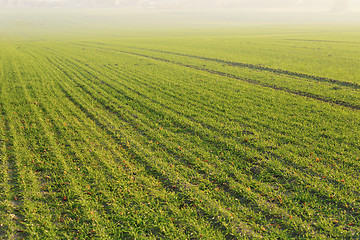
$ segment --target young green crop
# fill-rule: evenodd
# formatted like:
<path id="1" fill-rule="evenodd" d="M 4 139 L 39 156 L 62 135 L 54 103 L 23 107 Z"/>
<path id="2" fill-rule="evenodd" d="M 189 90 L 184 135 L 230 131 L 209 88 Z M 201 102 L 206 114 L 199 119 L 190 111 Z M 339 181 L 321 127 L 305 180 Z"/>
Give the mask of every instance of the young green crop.
<path id="1" fill-rule="evenodd" d="M 342 57 L 354 58 L 353 54 L 345 51 L 350 43 L 291 40 L 293 36 L 251 36 L 239 38 L 237 30 L 232 30 L 233 37 L 217 36 L 195 50 L 194 46 L 201 45 L 204 40 L 198 37 L 162 38 L 159 44 L 153 42 L 159 38 L 118 39 L 103 38 L 96 41 L 73 40 L 48 42 L 1 42 L 0 119 L 0 238 L 105 239 L 189 239 L 316 238 L 359 238 L 359 147 L 360 139 L 359 90 L 355 75 L 336 73 L 325 69 L 338 63 L 351 70 L 353 62 L 341 61 Z M 302 58 L 318 44 L 324 44 L 335 55 L 342 51 L 342 56 L 322 65 L 315 55 L 307 56 L 315 66 L 305 69 L 298 57 Z M 295 52 L 289 52 L 295 45 L 300 47 Z M 218 42 L 225 39 L 222 46 L 218 48 Z M 232 47 L 237 50 L 227 56 Z M 318 41 L 316 35 L 307 37 Z"/>

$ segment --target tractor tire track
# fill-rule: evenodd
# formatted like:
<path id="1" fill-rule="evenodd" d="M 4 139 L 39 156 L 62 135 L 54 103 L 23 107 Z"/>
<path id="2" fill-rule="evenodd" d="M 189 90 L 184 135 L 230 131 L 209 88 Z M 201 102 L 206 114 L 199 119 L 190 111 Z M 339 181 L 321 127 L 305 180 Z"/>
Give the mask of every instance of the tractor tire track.
<path id="1" fill-rule="evenodd" d="M 96 122 L 99 127 L 100 125 L 104 131 L 105 129 L 107 133 L 114 139 L 119 140 L 121 145 L 124 145 L 125 142 L 115 135 L 112 130 L 107 127 L 107 124 L 102 123 L 99 119 L 96 118 L 93 114 L 89 112 L 89 109 L 84 106 L 83 106 L 74 99 L 72 95 L 68 93 L 66 96 L 71 100 L 75 102 L 73 103 L 78 106 L 83 112 L 87 113 L 87 116 L 91 118 L 94 122 Z M 240 193 L 232 191 L 227 185 L 222 182 L 220 182 L 215 178 L 211 178 L 210 181 L 211 181 L 216 184 L 217 184 L 218 187 L 222 189 L 233 197 L 235 198 L 242 199 L 247 202 L 247 204 L 253 203 L 252 202 L 252 200 L 248 199 L 249 200 L 245 200 L 245 196 L 244 196 Z M 139 159 L 142 154 L 138 154 L 131 149 L 132 148 L 127 148 L 130 152 L 129 151 L 129 155 L 138 156 L 134 158 L 139 162 Z M 164 181 L 170 188 L 171 190 L 175 186 L 173 181 L 169 182 L 169 180 Z M 85 89 L 82 89 L 88 94 L 97 101 L 99 101 L 92 93 Z M 107 110 L 116 115 L 116 110 L 115 110 L 110 107 L 111 108 L 106 108 Z M 145 161 L 146 162 L 141 161 L 146 167 L 152 169 L 152 167 Z M 268 212 L 263 212 L 265 218 L 269 214 Z M 101 101 L 100 103 L 105 106 L 107 106 L 107 104 L 106 103 Z M 156 171 L 156 175 L 158 174 L 162 174 L 161 171 Z M 200 171 L 199 174 L 203 174 L 206 172 Z M 186 162 L 185 165 L 190 164 L 190 162 Z M 65 88 L 61 87 L 65 92 Z M 152 138 L 148 140 L 156 140 Z M 187 161 L 185 158 L 183 160 Z M 171 152 L 169 152 L 170 154 L 171 156 Z M 165 179 L 167 179 L 166 177 L 165 175 Z M 164 180 L 159 179 L 162 181 Z M 199 167 L 198 170 L 200 170 Z M 269 220 L 271 219 L 270 217 Z"/>
<path id="2" fill-rule="evenodd" d="M 120 137 L 119 137 L 110 129 L 104 124 L 94 115 L 85 107 L 74 98 L 62 85 L 58 85 L 65 95 L 71 101 L 90 119 L 94 122 L 113 139 L 121 145 L 125 147 L 129 154 L 133 158 L 144 166 L 148 173 L 154 177 L 160 182 L 161 182 L 165 189 L 173 191 L 182 196 L 184 193 L 183 191 L 176 191 L 177 187 L 174 188 L 174 186 L 179 185 L 179 180 L 175 180 L 164 174 L 162 168 L 159 169 L 156 165 L 150 163 L 144 159 L 144 156 L 148 156 L 150 154 L 144 152 L 139 153 L 135 151 L 131 148 L 126 146 L 126 142 Z M 222 222 L 215 220 L 216 216 L 199 209 L 201 215 L 206 216 L 212 216 L 205 219 L 215 226 L 223 232 L 228 232 L 227 228 Z M 227 213 L 223 213 L 226 220 L 231 218 Z M 180 185 L 185 186 L 186 190 L 188 186 L 192 185 L 188 183 L 185 183 Z M 139 144 L 133 141 L 132 145 Z M 242 225 L 245 223 L 240 223 L 237 225 Z M 214 213 L 218 210 L 213 209 Z M 192 199 L 189 195 L 187 198 Z M 57 63 L 53 65 L 58 66 Z M 67 73 L 59 69 L 61 71 L 67 74 Z M 245 232 L 251 231 L 250 229 Z M 138 148 L 142 148 L 139 145 Z M 188 196 L 186 194 L 183 196 Z M 248 227 L 243 228 L 248 229 Z"/>
<path id="3" fill-rule="evenodd" d="M 173 108 L 171 108 L 160 102 L 152 99 L 148 96 L 129 86 L 129 83 L 125 84 L 114 80 L 114 78 L 106 76 L 113 83 L 111 84 L 107 82 L 98 80 L 100 84 L 108 86 L 111 89 L 118 89 L 117 85 L 123 86 L 123 88 L 127 89 L 131 92 L 135 92 L 139 96 L 140 96 L 160 105 L 165 108 L 189 119 L 195 123 L 199 124 L 210 129 L 214 129 L 214 127 L 208 124 L 200 119 L 196 119 L 188 114 L 186 114 Z M 115 69 L 109 68 L 108 69 L 122 75 L 127 76 L 127 78 L 133 79 L 137 83 L 138 83 L 156 91 L 161 91 L 168 96 L 179 101 L 180 102 L 184 101 L 178 94 L 174 94 L 167 92 L 163 92 L 162 89 L 156 88 L 156 87 L 138 79 L 133 78 L 133 75 L 126 74 L 123 72 Z M 220 109 L 215 106 L 207 105 L 209 104 L 202 103 L 195 99 L 190 98 L 185 101 L 188 101 L 191 99 L 191 103 L 201 108 L 206 108 L 206 111 L 214 114 L 214 115 L 220 115 L 230 119 L 234 118 L 233 116 L 227 113 L 223 113 Z M 99 70 L 89 66 L 89 65 L 83 63 L 77 59 L 73 59 L 73 61 L 77 62 L 77 65 L 81 64 L 80 68 L 86 68 L 91 70 L 96 73 L 103 74 Z M 93 74 L 88 71 L 90 70 L 84 70 L 86 77 L 83 73 L 79 72 L 85 79 L 88 74 L 94 79 L 98 79 L 98 77 Z M 125 94 L 123 91 L 116 90 L 116 92 L 122 96 Z M 128 98 L 129 100 L 139 102 L 136 98 Z M 267 129 L 271 129 L 271 127 L 267 125 L 261 125 Z M 251 126 L 247 124 L 242 123 L 242 125 L 251 128 Z M 288 134 L 283 132 L 278 132 L 285 136 Z M 302 144 L 301 142 L 297 142 L 298 146 Z M 349 145 L 353 147 L 353 144 L 346 143 Z M 283 122 L 285 126 L 288 122 Z M 75 64 L 74 63 L 69 64 Z"/>
<path id="4" fill-rule="evenodd" d="M 256 146 L 252 146 L 248 144 L 245 144 L 249 147 L 253 148 L 266 156 L 269 155 L 276 159 L 282 159 L 281 163 L 282 162 L 289 166 L 289 164 L 291 164 L 294 171 L 299 171 L 303 172 L 304 171 L 303 167 L 299 166 L 296 164 L 292 162 L 290 162 L 284 159 L 278 155 L 267 150 L 256 148 Z M 218 142 L 211 138 L 209 138 L 205 135 L 198 133 L 196 135 L 200 134 L 201 138 L 213 146 L 218 146 L 219 142 Z M 315 176 L 320 176 L 319 174 L 311 170 L 310 171 L 310 175 Z M 158 103 L 157 101 L 150 99 L 150 101 L 164 107 L 161 103 Z M 324 198 L 322 197 L 329 195 L 327 194 L 317 194 L 320 198 Z M 149 99 L 147 96 L 144 96 L 136 91 L 134 92 L 138 93 L 140 97 L 141 96 L 145 98 Z M 338 181 L 332 180 L 333 184 L 338 185 Z M 82 87 L 83 91 L 88 92 L 88 94 L 93 95 L 87 90 L 83 88 Z M 216 129 L 212 128 L 212 130 L 221 133 L 219 129 Z M 191 126 L 184 126 L 185 129 L 192 128 Z M 101 102 L 102 105 L 107 106 L 106 102 Z M 117 111 L 113 109 L 112 111 L 115 115 Z M 172 109 L 169 110 L 177 112 L 176 110 Z M 182 125 L 182 122 L 178 122 L 179 125 Z M 307 174 L 309 174 L 309 169 L 307 169 Z M 344 206 L 336 205 L 340 208 Z M 109 86 L 110 88 L 114 88 L 114 86 Z M 194 119 L 190 119 L 191 121 L 195 121 L 196 122 Z M 133 89 L 129 89 L 130 91 L 134 91 Z M 136 100 L 132 98 L 131 98 L 134 102 Z M 138 104 L 142 105 L 142 103 L 138 102 Z M 221 143 L 226 145 L 226 142 Z M 195 131 L 193 128 L 193 131 L 197 132 L 195 128 Z M 169 109 L 166 105 L 165 108 Z M 82 77 L 86 78 L 86 75 Z M 188 161 L 186 164 L 190 164 Z M 237 152 L 236 150 L 235 148 L 235 152 Z M 243 157 L 246 158 L 246 156 Z"/>
<path id="5" fill-rule="evenodd" d="M 335 79 L 324 77 L 317 76 L 308 74 L 295 72 L 286 70 L 257 65 L 253 64 L 234 62 L 216 58 L 212 58 L 200 56 L 186 54 L 167 51 L 152 49 L 141 48 L 131 47 L 127 47 L 129 48 L 156 52 L 163 53 L 171 55 L 181 56 L 204 60 L 209 61 L 225 64 L 230 66 L 247 68 L 252 69 L 278 74 L 289 76 L 293 76 L 315 81 L 324 82 L 355 89 L 360 89 L 360 85 L 355 83 L 343 81 Z"/>
<path id="6" fill-rule="evenodd" d="M 272 68 L 270 67 L 253 64 L 230 61 L 217 58 L 213 58 L 207 57 L 188 54 L 168 51 L 153 49 L 134 47 L 130 46 L 126 46 L 127 48 L 140 50 L 156 52 L 163 53 L 170 55 L 180 56 L 209 61 L 225 64 L 229 66 L 240 67 L 269 72 L 272 73 L 295 77 L 304 78 L 310 80 L 329 83 L 337 85 L 351 88 L 356 89 L 360 89 L 360 84 L 349 82 L 339 80 L 331 78 L 324 77 L 303 73 L 296 72 L 277 68 Z M 91 47 L 93 46 L 78 44 L 73 45 L 78 45 L 84 47 Z M 103 50 L 109 50 L 116 51 L 108 48 L 102 48 L 96 47 Z M 96 44 L 96 42 L 85 42 L 88 43 Z"/>
<path id="7" fill-rule="evenodd" d="M 320 101 L 322 102 L 334 104 L 356 110 L 360 110 L 360 105 L 358 105 L 339 100 L 327 98 L 320 95 L 314 94 L 307 92 L 295 90 L 270 84 L 247 78 L 241 78 L 235 75 L 214 70 L 197 66 L 185 64 L 161 58 L 151 56 L 138 53 L 116 50 L 116 51 L 129 54 L 152 59 L 155 60 L 174 64 L 185 67 L 207 72 L 211 74 L 222 76 L 242 81 L 276 90 L 283 91 L 292 94 Z"/>
<path id="8" fill-rule="evenodd" d="M 320 174 L 310 169 L 306 169 L 306 173 L 304 170 L 304 167 L 300 166 L 293 162 L 291 162 L 272 152 L 255 146 L 251 144 L 243 142 L 245 145 L 259 152 L 264 156 L 270 156 L 273 158 L 278 160 L 287 166 L 292 168 L 287 172 L 291 175 L 292 172 L 297 172 L 299 171 L 312 176 L 318 176 L 318 178 L 322 178 Z M 220 145 L 226 146 L 228 142 L 221 140 L 217 140 L 214 138 L 210 137 L 205 133 L 200 132 L 195 129 L 190 125 L 184 125 L 184 122 L 177 122 L 178 127 L 188 130 L 192 135 L 201 137 L 201 139 L 209 144 L 214 148 L 218 147 L 220 143 Z M 130 91 L 134 92 L 140 96 L 147 99 L 153 103 L 158 105 L 175 113 L 183 116 L 193 122 L 198 123 L 195 119 L 167 106 L 140 93 L 136 90 L 130 88 L 124 85 Z M 105 102 L 97 98 L 88 90 L 83 87 L 81 87 L 82 90 L 91 96 L 103 106 L 110 106 L 107 110 L 111 113 L 116 115 L 117 111 L 111 107 L 111 104 L 109 105 Z M 208 174 L 202 170 L 201 167 L 197 166 L 190 162 L 185 158 L 179 157 L 181 158 L 177 160 L 183 161 L 183 164 L 192 166 L 192 168 L 196 169 L 201 174 Z M 325 193 L 321 193 L 314 189 L 312 189 L 313 193 L 320 198 L 326 198 L 330 201 L 332 201 L 328 196 L 332 194 Z M 139 101 L 134 98 L 128 97 L 131 101 L 135 101 L 141 106 L 145 108 L 147 106 L 149 109 L 149 105 L 145 105 Z M 222 135 L 221 130 L 211 126 L 206 126 L 212 131 L 217 132 L 217 134 Z M 342 209 L 346 209 L 343 204 L 338 204 L 334 203 L 336 207 Z M 177 154 L 170 149 L 165 150 L 172 155 Z M 339 185 L 338 181 L 328 179 L 335 185 Z M 303 185 L 304 189 L 311 182 L 306 182 Z M 238 152 L 238 149 L 235 148 L 229 151 Z M 235 175 L 231 171 L 228 175 L 228 177 Z M 223 183 L 219 183 L 220 188 L 224 188 Z M 350 190 L 354 194 L 358 194 L 355 190 Z M 248 159 L 248 156 L 245 155 L 241 158 Z M 278 179 L 283 183 L 286 179 Z M 217 182 L 217 179 L 210 179 L 214 182 Z M 240 182 L 240 179 L 234 179 L 235 181 Z M 235 193 L 236 197 L 239 198 L 239 194 Z M 149 140 L 156 141 L 155 137 L 154 139 L 147 139 Z M 114 86 L 108 85 L 110 88 L 114 88 Z M 154 113 L 158 110 L 153 109 Z M 130 124 L 129 120 L 125 120 Z M 85 78 L 87 76 L 82 76 Z M 234 139 L 237 141 L 239 139 Z"/>
<path id="9" fill-rule="evenodd" d="M 185 64 L 162 58 L 147 55 L 139 53 L 126 51 L 122 50 L 116 50 L 104 48 L 93 47 L 93 48 L 110 51 L 123 53 L 147 58 L 152 59 L 158 61 L 165 62 L 173 64 L 180 66 L 189 68 L 205 72 L 215 75 L 226 77 L 238 80 L 245 82 L 263 87 L 269 88 L 308 98 L 323 102 L 337 105 L 355 110 L 360 110 L 360 105 L 350 103 L 345 101 L 328 98 L 320 95 L 307 92 L 301 91 L 279 86 L 273 84 L 269 84 L 256 80 L 248 78 L 241 78 L 233 74 L 223 72 L 206 68 L 188 64 Z M 349 83 L 347 85 L 354 85 L 354 88 L 360 88 L 360 85 Z M 88 47 L 90 46 L 84 45 L 79 45 L 84 47 Z M 346 82 L 342 84 L 347 84 Z"/>
<path id="10" fill-rule="evenodd" d="M 179 180 L 176 181 L 167 175 L 164 174 L 163 168 L 160 168 L 146 160 L 143 158 L 147 158 L 151 159 L 151 157 L 148 153 L 144 152 L 139 153 L 132 148 L 126 146 L 126 142 L 124 140 L 125 136 L 120 137 L 116 134 L 98 119 L 85 107 L 81 104 L 70 94 L 69 94 L 65 88 L 59 85 L 60 88 L 64 93 L 70 101 L 82 111 L 85 115 L 99 126 L 102 126 L 102 130 L 110 137 L 116 142 L 123 146 L 128 153 L 129 156 L 135 160 L 140 163 L 145 167 L 147 174 L 151 175 L 160 182 L 162 183 L 162 185 L 167 191 L 174 192 L 180 196 L 184 195 L 183 190 L 179 190 Z M 216 221 L 210 221 L 211 224 L 216 226 L 220 230 L 226 234 L 227 228 L 223 223 Z M 203 216 L 209 216 L 204 220 L 215 219 L 215 216 L 208 213 L 199 209 L 199 210 Z M 186 194 L 181 198 L 187 199 L 187 201 L 191 202 L 191 197 Z M 139 149 L 140 147 L 139 143 L 131 142 L 132 145 L 137 145 Z M 183 188 L 192 184 L 186 183 L 182 184 Z"/>
<path id="11" fill-rule="evenodd" d="M 213 182 L 216 183 L 216 181 L 219 186 L 220 184 L 220 188 L 228 188 L 221 183 L 223 182 L 217 182 L 217 179 L 212 179 Z M 240 193 L 232 193 L 233 197 L 242 197 L 238 194 Z M 99 125 L 105 126 L 102 128 L 106 128 L 106 124 L 101 124 L 99 121 Z M 101 102 L 102 105 L 108 105 L 104 102 Z M 91 94 L 93 93 L 88 92 L 88 94 L 92 96 L 93 97 L 95 97 Z M 85 111 L 87 111 L 85 107 L 83 107 L 81 108 Z M 113 109 L 111 112 L 113 111 L 115 111 L 115 112 L 112 112 L 115 114 L 116 113 L 116 110 Z M 324 198 L 324 195 L 320 195 L 320 197 Z M 82 89 L 85 91 L 86 93 L 86 89 Z M 190 162 L 185 163 L 188 164 L 190 164 Z M 109 133 L 110 135 L 111 131 L 111 129 Z M 108 109 L 109 111 L 112 109 Z M 68 97 L 71 96 L 70 94 Z M 123 144 L 123 143 L 124 142 L 120 143 Z M 200 172 L 199 172 L 200 174 L 202 173 Z M 229 189 L 226 190 L 229 191 Z M 84 75 L 83 77 L 85 77 Z M 98 98 L 97 100 L 99 100 Z M 231 191 L 230 192 L 231 194 Z"/>

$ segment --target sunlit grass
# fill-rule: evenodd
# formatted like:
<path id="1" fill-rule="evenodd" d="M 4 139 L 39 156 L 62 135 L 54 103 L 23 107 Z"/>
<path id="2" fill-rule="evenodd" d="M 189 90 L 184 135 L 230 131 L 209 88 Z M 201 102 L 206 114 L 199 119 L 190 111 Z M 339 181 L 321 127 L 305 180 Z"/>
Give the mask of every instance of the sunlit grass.
<path id="1" fill-rule="evenodd" d="M 314 33 L 303 34 L 303 29 L 299 27 L 297 33 L 270 36 L 264 28 L 257 31 L 234 28 L 216 37 L 215 31 L 189 32 L 177 39 L 172 35 L 125 38 L 97 36 L 91 38 L 77 37 L 48 41 L 23 41 L 27 37 L 1 41 L 0 54 L 0 127 L 0 238 L 99 239 L 176 239 L 313 238 L 359 238 L 359 134 L 360 130 L 357 34 L 348 34 L 346 41 L 330 30 L 325 36 Z"/>

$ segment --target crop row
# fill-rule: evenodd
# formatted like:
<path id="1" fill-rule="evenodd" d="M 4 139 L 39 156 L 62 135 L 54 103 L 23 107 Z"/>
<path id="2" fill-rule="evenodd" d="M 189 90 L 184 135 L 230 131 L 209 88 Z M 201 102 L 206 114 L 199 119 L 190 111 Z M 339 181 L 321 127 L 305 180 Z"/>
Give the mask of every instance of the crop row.
<path id="1" fill-rule="evenodd" d="M 33 43 L 22 45 L 21 49 L 9 48 L 7 54 L 11 60 L 2 70 L 2 134 L 3 138 L 1 163 L 5 168 L 1 191 L 2 203 L 15 198 L 14 206 L 1 206 L 0 214 L 6 216 L 0 231 L 10 236 L 81 238 L 133 238 L 156 237 L 179 238 L 232 238 L 269 236 L 292 237 L 325 237 L 353 236 L 358 234 L 358 200 L 359 186 L 356 142 L 359 117 L 356 110 L 334 106 L 245 82 L 236 82 L 228 76 L 221 76 L 168 62 L 129 53 L 98 50 L 65 44 L 59 46 L 48 42 L 46 47 Z M 299 114 L 300 109 L 309 111 L 307 115 Z M 350 121 L 342 121 L 345 115 Z"/>
<path id="2" fill-rule="evenodd" d="M 126 85 L 129 86 L 129 85 L 128 81 Z M 151 105 L 148 105 L 150 104 L 146 105 L 148 107 Z M 133 100 L 135 99 L 134 97 Z M 103 102 L 102 104 L 104 104 Z M 88 78 L 88 77 L 87 76 L 87 78 Z"/>
<path id="3" fill-rule="evenodd" d="M 117 51 L 133 54 L 166 62 L 171 62 L 178 65 L 229 77 L 234 79 L 275 89 L 284 91 L 301 96 L 348 107 L 355 109 L 360 109 L 359 88 L 359 84 L 321 77 L 313 76 L 307 74 L 295 73 L 287 74 L 286 70 L 271 71 L 270 67 L 260 67 L 265 69 L 259 69 L 255 67 L 247 67 L 247 63 L 243 66 L 243 63 L 231 62 L 223 60 L 172 52 L 130 47 L 124 48 L 114 49 L 109 46 L 97 46 L 80 44 L 80 46 L 90 46 L 100 50 Z M 246 66 L 249 70 L 242 68 Z M 268 72 L 266 69 L 270 69 Z"/>

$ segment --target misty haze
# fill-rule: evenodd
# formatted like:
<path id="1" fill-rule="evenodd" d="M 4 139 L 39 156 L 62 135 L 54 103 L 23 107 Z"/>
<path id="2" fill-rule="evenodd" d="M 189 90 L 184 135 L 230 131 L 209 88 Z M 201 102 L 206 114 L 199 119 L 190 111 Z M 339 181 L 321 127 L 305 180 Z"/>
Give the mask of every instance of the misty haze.
<path id="1" fill-rule="evenodd" d="M 3 27 L 3 31 L 9 28 L 13 30 L 25 25 L 29 27 L 23 30 L 34 28 L 45 32 L 49 30 L 61 31 L 66 30 L 81 32 L 85 29 L 91 28 L 112 29 L 116 26 L 121 27 L 133 27 L 168 26 L 236 26 L 266 24 L 300 24 L 347 23 L 360 23 L 360 0 L 318 0 L 314 1 L 302 0 L 208 0 L 199 1 L 179 0 L 140 0 L 136 1 L 122 0 L 16 0 L 0 0 L 0 23 Z M 60 20 L 65 17 L 65 21 Z"/>
<path id="2" fill-rule="evenodd" d="M 0 2 L 1 6 L 8 7 L 111 7 L 126 8 L 130 7 L 147 8 L 167 9 L 202 8 L 255 8 L 259 9 L 268 8 L 297 8 L 320 9 L 342 10 L 354 8 L 358 8 L 360 4 L 358 0 L 298 0 L 220 0 L 201 0 L 197 1 L 183 0 L 1 0 Z"/>
<path id="3" fill-rule="evenodd" d="M 360 77 L 360 0 L 118 0 L 0 0 L 0 239 L 192 239 L 196 240 L 279 239 L 360 239 Z"/>

